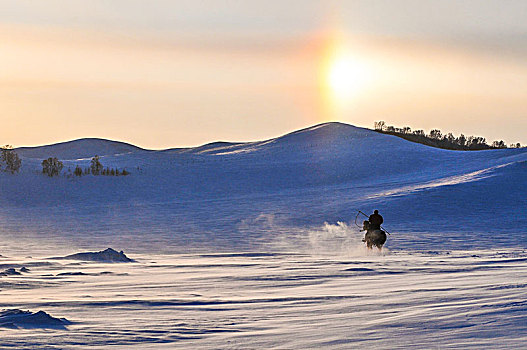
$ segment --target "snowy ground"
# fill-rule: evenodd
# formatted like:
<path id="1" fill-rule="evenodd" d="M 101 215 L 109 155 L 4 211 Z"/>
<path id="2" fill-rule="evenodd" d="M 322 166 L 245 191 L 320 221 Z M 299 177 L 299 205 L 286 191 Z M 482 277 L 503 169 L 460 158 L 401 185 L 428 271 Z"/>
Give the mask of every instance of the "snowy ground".
<path id="1" fill-rule="evenodd" d="M 351 126 L 332 122 L 266 141 L 244 144 L 217 143 L 196 148 L 148 151 L 129 145 L 101 140 L 84 140 L 58 145 L 18 150 L 23 157 L 23 169 L 19 175 L 0 174 L 0 309 L 40 311 L 72 322 L 60 327 L 5 324 L 0 330 L 0 348 L 119 348 L 294 348 L 527 348 L 527 299 L 524 292 L 527 285 L 527 149 L 463 152 L 439 150 Z M 41 159 L 57 155 L 67 167 L 84 166 L 97 153 L 105 166 L 126 168 L 133 174 L 125 177 L 72 177 L 48 178 L 38 173 Z M 362 245 L 353 209 L 368 211 L 379 208 L 391 233 L 383 253 L 368 253 Z M 123 251 L 137 262 L 117 264 L 50 259 L 79 252 L 103 250 L 108 247 Z"/>
<path id="2" fill-rule="evenodd" d="M 141 348 L 275 348 L 279 349 L 332 348 L 485 348 L 501 349 L 522 348 L 527 344 L 527 318 L 525 292 L 527 277 L 527 251 L 502 250 L 410 253 L 393 252 L 383 255 L 318 256 L 309 254 L 234 254 L 138 255 L 136 264 L 106 264 L 38 259 L 2 259 L 3 264 L 29 266 L 30 272 L 1 280 L 0 307 L 43 310 L 56 317 L 66 317 L 72 324 L 65 329 L 2 329 L 2 348 L 20 348 L 33 346 L 64 349 L 105 348 L 111 344 L 124 348 L 135 345 Z"/>

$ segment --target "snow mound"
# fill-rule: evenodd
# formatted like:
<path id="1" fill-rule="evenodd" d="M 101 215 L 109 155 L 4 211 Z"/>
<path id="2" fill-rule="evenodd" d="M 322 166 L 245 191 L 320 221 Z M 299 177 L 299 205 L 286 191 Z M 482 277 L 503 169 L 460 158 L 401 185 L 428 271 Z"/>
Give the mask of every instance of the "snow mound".
<path id="1" fill-rule="evenodd" d="M 21 275 L 21 272 L 15 270 L 17 269 L 13 268 L 9 268 L 7 269 L 6 269 L 2 272 L 0 272 L 0 276 L 18 275 Z"/>
<path id="2" fill-rule="evenodd" d="M 123 142 L 94 138 L 86 138 L 54 144 L 36 147 L 23 147 L 15 149 L 19 155 L 26 158 L 33 158 L 44 159 L 50 157 L 56 157 L 63 160 L 90 158 L 96 155 L 105 156 L 144 151 L 142 148 Z"/>
<path id="3" fill-rule="evenodd" d="M 9 328 L 56 328 L 65 329 L 67 325 L 72 323 L 64 318 L 56 318 L 43 311 L 39 311 L 35 313 L 29 311 L 25 311 L 17 309 L 6 310 L 0 311 L 0 327 Z"/>
<path id="4" fill-rule="evenodd" d="M 102 251 L 96 252 L 83 252 L 70 255 L 64 257 L 61 259 L 69 259 L 86 261 L 107 262 L 134 262 L 134 260 L 129 258 L 125 255 L 123 251 L 118 252 L 112 248 L 108 248 Z"/>

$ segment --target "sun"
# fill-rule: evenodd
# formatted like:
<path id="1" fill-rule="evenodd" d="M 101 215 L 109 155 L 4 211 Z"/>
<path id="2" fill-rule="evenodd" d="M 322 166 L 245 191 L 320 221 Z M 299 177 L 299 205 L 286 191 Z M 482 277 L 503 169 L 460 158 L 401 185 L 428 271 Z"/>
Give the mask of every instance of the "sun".
<path id="1" fill-rule="evenodd" d="M 361 75 L 362 73 L 359 66 L 356 63 L 351 57 L 342 55 L 343 56 L 336 57 L 330 64 L 327 78 L 329 87 L 334 97 L 338 100 L 352 98 L 360 87 Z"/>
<path id="2" fill-rule="evenodd" d="M 334 102 L 345 105 L 349 103 L 360 94 L 368 79 L 368 70 L 367 65 L 351 52 L 341 49 L 333 53 L 327 63 L 326 82 L 327 87 Z"/>

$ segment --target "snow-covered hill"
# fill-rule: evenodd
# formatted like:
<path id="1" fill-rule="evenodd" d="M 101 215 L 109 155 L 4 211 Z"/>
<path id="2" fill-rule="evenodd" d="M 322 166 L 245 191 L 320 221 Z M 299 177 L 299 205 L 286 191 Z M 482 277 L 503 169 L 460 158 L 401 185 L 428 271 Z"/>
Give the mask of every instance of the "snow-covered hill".
<path id="1" fill-rule="evenodd" d="M 189 225 L 199 228 L 192 237 L 185 237 L 187 243 L 220 240 L 223 246 L 256 243 L 253 236 L 258 230 L 258 241 L 266 241 L 278 233 L 276 228 L 265 233 L 265 228 L 254 227 L 246 233 L 241 227 L 252 220 L 259 224 L 259 216 L 272 217 L 286 232 L 297 232 L 329 222 L 354 221 L 356 208 L 367 211 L 377 208 L 385 215 L 387 227 L 400 233 L 390 238 L 389 245 L 407 248 L 416 247 L 424 248 L 441 243 L 450 248 L 458 246 L 489 244 L 521 245 L 519 240 L 512 241 L 506 237 L 513 227 L 516 237 L 527 238 L 526 200 L 527 186 L 527 149 L 511 149 L 465 152 L 436 149 L 370 130 L 340 123 L 325 123 L 262 142 L 238 143 L 217 142 L 194 148 L 150 151 L 119 142 L 96 139 L 85 139 L 47 146 L 17 149 L 23 159 L 23 169 L 19 175 L 0 174 L 0 203 L 2 207 L 4 228 L 6 219 L 31 231 L 39 230 L 33 223 L 51 215 L 62 219 L 60 227 L 50 222 L 45 226 L 55 232 L 79 233 L 93 229 L 88 223 L 97 223 L 96 230 L 102 235 L 125 226 L 127 233 L 156 231 L 163 227 L 162 232 L 177 241 Z M 57 157 L 65 163 L 65 175 L 77 165 L 87 168 L 91 155 L 100 155 L 103 166 L 125 168 L 132 174 L 125 177 L 94 176 L 49 178 L 40 174 L 40 160 L 52 156 Z M 430 231 L 469 237 L 455 244 L 441 241 L 441 235 L 430 236 L 426 241 L 413 239 L 411 234 Z"/>
<path id="2" fill-rule="evenodd" d="M 27 158 L 45 159 L 51 156 L 63 159 L 79 159 L 91 157 L 95 155 L 104 156 L 130 153 L 143 151 L 144 150 L 136 146 L 121 142 L 107 140 L 95 138 L 84 138 L 50 145 L 35 147 L 23 147 L 16 149 L 20 156 Z"/>

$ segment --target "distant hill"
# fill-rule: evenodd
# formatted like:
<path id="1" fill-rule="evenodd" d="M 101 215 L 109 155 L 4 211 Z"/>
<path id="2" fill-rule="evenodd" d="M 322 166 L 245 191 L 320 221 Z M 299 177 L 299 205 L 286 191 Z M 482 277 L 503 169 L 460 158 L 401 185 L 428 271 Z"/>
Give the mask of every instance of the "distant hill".
<path id="1" fill-rule="evenodd" d="M 90 158 L 96 155 L 103 156 L 121 154 L 125 153 L 145 151 L 144 149 L 127 143 L 102 139 L 96 138 L 85 138 L 81 139 L 43 146 L 31 147 L 20 147 L 15 150 L 21 156 L 27 158 L 33 158 L 44 159 L 50 157 L 57 157 L 64 160 L 75 159 Z"/>

